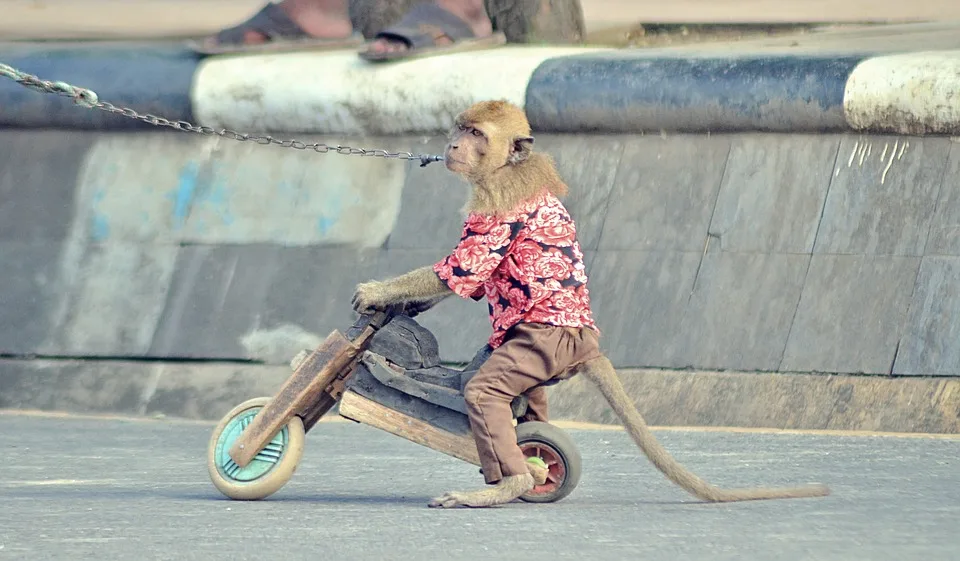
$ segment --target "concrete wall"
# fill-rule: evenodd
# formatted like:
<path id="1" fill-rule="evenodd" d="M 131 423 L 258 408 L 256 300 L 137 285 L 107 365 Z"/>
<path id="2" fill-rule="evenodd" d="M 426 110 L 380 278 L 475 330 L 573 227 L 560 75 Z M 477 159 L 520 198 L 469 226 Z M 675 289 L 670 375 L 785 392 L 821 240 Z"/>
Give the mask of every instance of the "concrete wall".
<path id="1" fill-rule="evenodd" d="M 915 58 L 647 60 L 633 54 L 510 48 L 476 55 L 488 78 L 464 72 L 462 54 L 360 70 L 352 53 L 196 61 L 177 53 L 154 51 L 124 55 L 152 63 L 131 65 L 115 52 L 38 55 L 34 46 L 0 59 L 93 89 L 111 102 L 251 133 L 284 129 L 301 141 L 436 154 L 442 149 L 441 130 L 455 113 L 474 100 L 505 97 L 524 105 L 537 128 L 537 147 L 554 155 L 573 191 L 565 201 L 578 223 L 603 345 L 653 423 L 960 431 L 960 352 L 953 343 L 960 328 L 960 147 L 948 137 L 850 133 L 851 125 L 896 132 L 950 131 L 960 118 L 940 77 L 952 60 L 943 55 L 917 67 Z M 457 241 L 466 189 L 439 164 L 311 152 L 158 129 L 89 109 L 7 83 L 0 87 L 0 125 L 0 133 L 0 406 L 168 414 L 215 419 L 241 399 L 272 392 L 285 377 L 288 358 L 353 320 L 349 299 L 358 281 L 395 274 L 442 258 Z M 438 334 L 444 359 L 466 362 L 489 335 L 485 304 L 449 300 L 421 319 Z M 608 409 L 582 383 L 554 387 L 555 416 L 610 421 Z M 510 54 L 522 57 L 500 81 L 491 81 Z M 928 85 L 923 99 L 904 95 L 918 80 Z M 675 133 L 658 129 L 685 130 L 700 122 L 712 130 Z M 140 80 L 160 68 L 169 79 Z M 459 87 L 436 77 L 453 73 Z M 897 72 L 909 66 L 915 81 Z"/>
<path id="2" fill-rule="evenodd" d="M 604 347 L 618 368 L 935 376 L 960 376 L 960 354 L 952 344 L 960 327 L 960 250 L 955 233 L 960 231 L 960 146 L 947 138 L 757 134 L 710 135 L 539 135 L 538 147 L 554 155 L 573 190 L 567 201 L 588 257 L 591 291 Z M 281 367 L 297 351 L 352 321 L 349 302 L 354 284 L 439 260 L 457 241 L 466 189 L 440 165 L 316 153 L 159 132 L 132 135 L 53 131 L 0 132 L 0 226 L 0 351 L 4 356 L 152 361 L 253 361 Z M 467 361 L 488 336 L 485 304 L 450 300 L 422 318 L 437 334 L 446 360 Z M 364 137 L 353 144 L 397 150 L 439 151 L 442 138 Z M 147 369 L 133 391 L 138 404 L 159 370 Z M 50 374 L 58 369 L 16 360 L 18 371 Z M 14 393 L 0 392 L 0 406 L 11 405 Z"/>
<path id="3" fill-rule="evenodd" d="M 946 138 L 766 134 L 638 136 L 540 135 L 538 146 L 556 157 L 573 190 L 567 200 L 587 256 L 592 298 L 607 351 L 621 367 L 960 376 L 960 352 L 953 347 L 960 303 L 960 145 Z M 300 337 L 309 342 L 351 322 L 350 296 L 356 283 L 440 260 L 457 242 L 466 188 L 439 164 L 423 168 L 405 161 L 313 153 L 166 133 L 104 134 L 52 131 L 1 132 L 0 245 L 4 267 L 0 275 L 0 354 L 19 355 L 285 361 L 300 348 L 275 349 L 268 342 Z M 437 331 L 448 360 L 468 361 L 488 332 L 485 305 L 468 301 L 444 303 L 423 319 Z M 358 143 L 395 150 L 439 149 L 442 139 L 366 138 Z"/>

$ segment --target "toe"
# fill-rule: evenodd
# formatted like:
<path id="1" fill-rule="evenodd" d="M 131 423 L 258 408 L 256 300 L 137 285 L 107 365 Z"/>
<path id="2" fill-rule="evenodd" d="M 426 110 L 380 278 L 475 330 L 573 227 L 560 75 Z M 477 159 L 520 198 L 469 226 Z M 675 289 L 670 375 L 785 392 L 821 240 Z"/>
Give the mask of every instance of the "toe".
<path id="1" fill-rule="evenodd" d="M 368 51 L 379 54 L 398 52 L 406 49 L 406 43 L 384 39 L 378 39 L 371 44 Z"/>
<path id="2" fill-rule="evenodd" d="M 463 505 L 467 505 L 462 494 L 454 492 L 444 494 L 443 501 L 443 508 L 454 508 Z"/>
<path id="3" fill-rule="evenodd" d="M 449 492 L 445 494 L 434 498 L 429 502 L 429 506 L 433 508 L 441 507 L 445 507 L 445 503 L 449 500 L 451 495 Z"/>

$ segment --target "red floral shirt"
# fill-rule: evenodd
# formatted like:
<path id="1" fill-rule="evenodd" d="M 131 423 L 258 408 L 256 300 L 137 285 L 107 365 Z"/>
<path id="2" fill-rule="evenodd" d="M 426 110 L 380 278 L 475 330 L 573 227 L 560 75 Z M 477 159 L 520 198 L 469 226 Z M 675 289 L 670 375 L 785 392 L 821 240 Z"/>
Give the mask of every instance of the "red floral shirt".
<path id="1" fill-rule="evenodd" d="M 462 297 L 477 300 L 487 296 L 493 333 L 488 342 L 493 349 L 501 345 L 508 329 L 521 321 L 569 327 L 588 327 L 596 329 L 590 308 L 585 268 L 574 222 L 558 198 L 545 189 L 541 194 L 522 203 L 501 220 L 494 216 L 471 213 L 466 220 L 460 242 L 450 255 L 434 265 L 433 269 L 452 291 Z"/>

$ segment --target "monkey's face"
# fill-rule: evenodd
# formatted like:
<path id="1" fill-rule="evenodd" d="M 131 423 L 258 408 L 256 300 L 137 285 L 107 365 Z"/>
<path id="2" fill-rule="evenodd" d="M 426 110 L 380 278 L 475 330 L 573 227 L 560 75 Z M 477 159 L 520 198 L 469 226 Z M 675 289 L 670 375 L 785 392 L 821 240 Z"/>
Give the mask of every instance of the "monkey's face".
<path id="1" fill-rule="evenodd" d="M 501 126 L 493 122 L 476 123 L 459 119 L 450 134 L 450 140 L 445 151 L 445 161 L 447 169 L 474 181 L 484 178 L 489 174 L 508 165 L 518 164 L 526 160 L 532 151 L 533 138 Z"/>
<path id="2" fill-rule="evenodd" d="M 466 177 L 473 177 L 484 174 L 491 160 L 497 160 L 491 152 L 491 144 L 489 135 L 484 131 L 482 125 L 466 122 L 458 122 L 450 132 L 450 139 L 445 150 L 445 164 L 448 170 Z"/>

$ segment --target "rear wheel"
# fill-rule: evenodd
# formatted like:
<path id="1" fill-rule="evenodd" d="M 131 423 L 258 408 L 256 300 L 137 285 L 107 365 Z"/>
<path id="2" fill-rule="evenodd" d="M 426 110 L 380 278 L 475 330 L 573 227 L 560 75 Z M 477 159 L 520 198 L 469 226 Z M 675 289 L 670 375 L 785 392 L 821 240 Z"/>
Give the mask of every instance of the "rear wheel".
<path id="1" fill-rule="evenodd" d="M 261 409 L 270 401 L 270 397 L 260 397 L 241 403 L 223 417 L 213 432 L 208 447 L 208 472 L 215 487 L 229 498 L 240 500 L 256 500 L 265 498 L 279 490 L 293 475 L 302 456 L 305 437 L 303 422 L 299 416 L 293 416 L 251 462 L 242 468 L 233 461 L 228 452 L 235 442 Z"/>
<path id="2" fill-rule="evenodd" d="M 546 503 L 559 501 L 570 494 L 576 488 L 581 476 L 581 456 L 575 444 L 568 434 L 558 427 L 547 423 L 531 421 L 517 424 L 517 441 L 528 461 L 541 462 L 548 468 L 547 481 L 520 497 L 523 501 L 537 503 Z"/>

